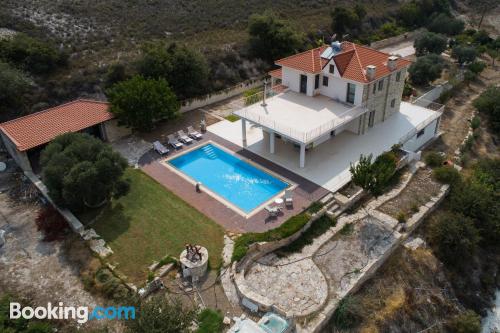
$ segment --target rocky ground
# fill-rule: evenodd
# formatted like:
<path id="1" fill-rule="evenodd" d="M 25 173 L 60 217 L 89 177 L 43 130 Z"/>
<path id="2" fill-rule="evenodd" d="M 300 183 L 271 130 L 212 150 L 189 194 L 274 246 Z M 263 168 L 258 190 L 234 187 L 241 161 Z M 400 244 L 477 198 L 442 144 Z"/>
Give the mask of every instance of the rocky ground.
<path id="1" fill-rule="evenodd" d="M 82 306 L 88 306 L 92 308 L 97 305 L 106 305 L 105 300 L 86 291 L 80 277 L 80 271 L 91 265 L 98 265 L 97 259 L 93 258 L 88 249 L 76 236 L 71 234 L 63 241 L 46 242 L 42 240 L 42 234 L 36 230 L 35 219 L 40 206 L 35 202 L 21 202 L 10 197 L 7 192 L 11 186 L 15 185 L 8 176 L 0 179 L 3 191 L 0 195 L 0 228 L 6 231 L 5 237 L 6 243 L 0 250 L 0 295 L 9 294 L 16 299 L 28 300 L 32 305 L 45 305 L 49 302 L 55 303 L 62 302 L 67 305 Z M 105 324 L 110 326 L 112 332 L 119 328 L 110 323 L 90 322 L 83 327 L 88 328 L 98 328 Z M 65 323 L 59 330 L 71 332 L 76 328 L 74 323 Z"/>

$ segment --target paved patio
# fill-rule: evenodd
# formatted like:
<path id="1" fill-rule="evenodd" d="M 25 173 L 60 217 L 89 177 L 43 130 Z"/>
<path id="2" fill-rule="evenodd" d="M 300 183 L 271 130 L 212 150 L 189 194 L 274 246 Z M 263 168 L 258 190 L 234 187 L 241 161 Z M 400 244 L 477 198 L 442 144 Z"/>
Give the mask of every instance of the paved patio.
<path id="1" fill-rule="evenodd" d="M 188 146 L 201 145 L 210 140 L 215 142 L 236 153 L 285 178 L 298 185 L 293 191 L 294 204 L 292 208 L 285 208 L 278 218 L 271 218 L 263 209 L 248 218 L 244 217 L 225 205 L 220 201 L 205 192 L 199 193 L 195 191 L 195 186 L 160 162 L 166 157 L 161 157 L 151 150 L 142 156 L 138 164 L 143 171 L 194 207 L 229 231 L 234 232 L 261 232 L 275 228 L 292 216 L 297 214 L 306 208 L 314 201 L 318 200 L 329 192 L 327 190 L 300 176 L 274 163 L 236 145 L 212 133 L 206 132 L 203 139 Z M 188 147 L 175 151 L 171 150 L 170 157 L 183 152 Z"/>
<path id="2" fill-rule="evenodd" d="M 306 152 L 305 165 L 304 169 L 299 167 L 299 149 L 290 143 L 286 143 L 281 140 L 275 140 L 275 154 L 270 154 L 269 149 L 269 142 L 264 140 L 262 130 L 258 127 L 247 125 L 247 149 L 269 160 L 278 165 L 282 166 L 312 182 L 333 192 L 339 189 L 350 181 L 350 174 L 349 169 L 350 163 L 358 160 L 360 155 L 373 153 L 374 157 L 387 150 L 404 136 L 420 124 L 433 115 L 433 111 L 409 103 L 403 102 L 399 113 L 395 114 L 382 123 L 377 124 L 364 135 L 358 135 L 345 131 L 334 138 L 316 147 L 311 151 Z M 209 131 L 237 145 L 242 147 L 241 121 L 233 122 L 223 121 L 208 127 Z"/>

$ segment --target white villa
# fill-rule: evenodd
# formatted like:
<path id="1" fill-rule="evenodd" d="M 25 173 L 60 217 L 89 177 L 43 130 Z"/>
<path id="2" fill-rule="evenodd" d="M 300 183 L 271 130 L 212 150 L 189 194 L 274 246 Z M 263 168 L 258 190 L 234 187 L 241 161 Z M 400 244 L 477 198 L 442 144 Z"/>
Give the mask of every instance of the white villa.
<path id="1" fill-rule="evenodd" d="M 272 96 L 233 113 L 241 118 L 236 129 L 234 124 L 215 124 L 209 130 L 332 191 L 336 190 L 350 180 L 349 163 L 358 161 L 360 154 L 372 154 L 376 156 L 389 149 L 393 144 L 400 143 L 406 151 L 416 152 L 430 140 L 438 135 L 440 112 L 427 108 L 428 102 L 418 105 L 401 101 L 408 66 L 412 63 L 405 59 L 350 42 L 336 42 L 275 61 L 280 68 L 270 72 Z"/>

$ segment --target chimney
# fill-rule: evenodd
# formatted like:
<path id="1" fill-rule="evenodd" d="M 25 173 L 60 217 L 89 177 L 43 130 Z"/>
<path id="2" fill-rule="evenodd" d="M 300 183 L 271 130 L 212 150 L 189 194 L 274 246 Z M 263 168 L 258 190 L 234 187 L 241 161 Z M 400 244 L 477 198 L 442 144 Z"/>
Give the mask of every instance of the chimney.
<path id="1" fill-rule="evenodd" d="M 375 78 L 376 72 L 376 66 L 374 65 L 368 65 L 366 68 L 366 75 L 369 81 L 373 80 Z"/>
<path id="2" fill-rule="evenodd" d="M 392 55 L 388 57 L 387 66 L 390 71 L 391 71 L 395 70 L 397 66 L 396 67 L 397 63 L 398 57 L 394 55 Z"/>

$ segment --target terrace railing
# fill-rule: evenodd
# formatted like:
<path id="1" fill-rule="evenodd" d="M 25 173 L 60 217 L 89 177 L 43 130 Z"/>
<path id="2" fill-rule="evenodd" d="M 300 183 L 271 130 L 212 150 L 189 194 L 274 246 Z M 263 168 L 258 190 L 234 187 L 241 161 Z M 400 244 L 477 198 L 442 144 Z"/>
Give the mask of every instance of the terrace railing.
<path id="1" fill-rule="evenodd" d="M 360 105 L 352 108 L 339 115 L 338 118 L 325 123 L 309 131 L 301 131 L 279 123 L 267 116 L 245 109 L 241 109 L 233 113 L 243 118 L 275 131 L 283 135 L 302 143 L 308 143 L 312 142 L 316 139 L 353 120 L 368 111 L 365 105 Z M 262 96 L 262 91 L 259 95 Z"/>

